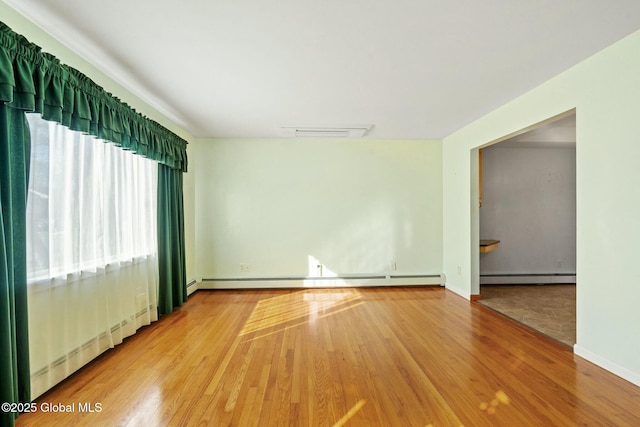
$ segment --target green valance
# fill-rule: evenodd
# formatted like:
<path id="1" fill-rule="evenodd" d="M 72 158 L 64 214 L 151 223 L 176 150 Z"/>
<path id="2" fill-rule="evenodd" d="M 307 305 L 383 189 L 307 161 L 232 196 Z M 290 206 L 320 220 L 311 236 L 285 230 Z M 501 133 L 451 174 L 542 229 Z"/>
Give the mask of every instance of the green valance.
<path id="1" fill-rule="evenodd" d="M 24 37 L 14 32 L 0 21 L 0 102 L 8 103 L 11 107 L 40 113 L 44 119 L 57 122 L 74 130 L 93 135 L 178 170 L 187 171 L 186 141 L 154 121 L 143 116 L 95 83 L 85 75 L 73 68 L 61 63 L 54 56 L 42 51 L 40 47 L 30 42 Z"/>

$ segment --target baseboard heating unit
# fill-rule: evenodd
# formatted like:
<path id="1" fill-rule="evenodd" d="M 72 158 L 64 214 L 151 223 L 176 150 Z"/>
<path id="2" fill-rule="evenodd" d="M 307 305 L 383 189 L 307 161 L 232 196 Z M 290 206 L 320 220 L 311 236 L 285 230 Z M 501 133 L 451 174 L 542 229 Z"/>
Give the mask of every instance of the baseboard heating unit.
<path id="1" fill-rule="evenodd" d="M 311 277 L 265 277 L 243 278 L 203 278 L 198 285 L 198 289 L 247 289 L 270 288 L 319 288 L 344 287 L 402 286 L 444 285 L 444 279 L 442 275 L 356 275 L 350 276 L 328 277 L 329 276 Z"/>
<path id="2" fill-rule="evenodd" d="M 87 364 L 98 356 L 116 345 L 121 343 L 123 339 L 134 334 L 140 327 L 146 324 L 138 325 L 137 319 L 147 314 L 151 310 L 157 310 L 157 308 L 150 306 L 139 311 L 134 315 L 112 326 L 109 331 L 101 332 L 91 339 L 67 352 L 36 371 L 31 373 L 31 397 L 34 399 L 40 396 L 50 389 L 53 385 L 57 384 L 68 377 L 79 369 Z"/>
<path id="3" fill-rule="evenodd" d="M 499 284 L 567 284 L 576 283 L 576 273 L 536 273 L 534 274 L 484 274 L 480 275 L 480 285 Z"/>

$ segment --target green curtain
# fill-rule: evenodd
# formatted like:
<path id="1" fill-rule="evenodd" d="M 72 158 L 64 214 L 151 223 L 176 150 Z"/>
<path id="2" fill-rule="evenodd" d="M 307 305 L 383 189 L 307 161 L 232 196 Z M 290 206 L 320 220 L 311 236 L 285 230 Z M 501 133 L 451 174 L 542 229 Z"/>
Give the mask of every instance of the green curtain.
<path id="1" fill-rule="evenodd" d="M 24 112 L 20 109 L 14 108 L 0 101 L 0 285 L 0 403 L 30 403 L 30 379 L 26 263 L 26 208 L 29 156 L 29 140 L 28 126 Z M 18 414 L 0 410 L 0 426 L 12 426 Z"/>
<path id="2" fill-rule="evenodd" d="M 79 71 L 60 62 L 57 58 L 45 52 L 22 36 L 14 32 L 0 21 L 0 101 L 9 101 L 13 99 L 15 104 L 27 110 L 41 113 L 44 119 L 56 122 L 66 126 L 73 130 L 93 135 L 173 168 L 187 172 L 186 142 L 156 122 L 143 116 L 95 83 Z"/>
<path id="3" fill-rule="evenodd" d="M 0 201 L 1 205 L 0 252 L 0 402 L 30 402 L 30 391 L 26 283 L 26 193 L 28 185 L 29 138 L 24 111 L 40 113 L 44 119 L 62 124 L 73 130 L 89 134 L 159 162 L 158 208 L 160 283 L 160 314 L 168 313 L 186 301 L 186 278 L 184 256 L 184 220 L 182 196 L 182 173 L 187 171 L 186 141 L 157 123 L 143 116 L 95 83 L 79 71 L 64 64 L 0 22 Z M 2 425 L 13 425 L 13 414 L 0 413 Z"/>
<path id="4" fill-rule="evenodd" d="M 158 165 L 158 215 L 157 219 L 158 241 L 159 281 L 158 307 L 159 315 L 167 314 L 183 304 L 187 299 L 185 260 L 184 225 L 183 196 L 183 179 L 182 172 L 163 165 Z"/>

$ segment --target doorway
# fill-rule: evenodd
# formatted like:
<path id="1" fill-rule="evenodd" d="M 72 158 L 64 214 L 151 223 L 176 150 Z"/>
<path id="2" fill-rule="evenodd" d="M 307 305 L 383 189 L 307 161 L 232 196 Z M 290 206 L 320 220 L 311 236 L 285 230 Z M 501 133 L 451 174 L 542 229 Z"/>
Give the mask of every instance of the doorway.
<path id="1" fill-rule="evenodd" d="M 479 277 L 481 303 L 568 345 L 575 344 L 576 235 L 576 171 L 575 167 L 576 133 L 576 113 L 549 122 L 521 134 L 484 148 L 479 156 L 480 162 L 481 204 L 479 210 L 479 237 L 482 242 L 495 242 L 489 250 L 481 251 L 479 261 Z"/>

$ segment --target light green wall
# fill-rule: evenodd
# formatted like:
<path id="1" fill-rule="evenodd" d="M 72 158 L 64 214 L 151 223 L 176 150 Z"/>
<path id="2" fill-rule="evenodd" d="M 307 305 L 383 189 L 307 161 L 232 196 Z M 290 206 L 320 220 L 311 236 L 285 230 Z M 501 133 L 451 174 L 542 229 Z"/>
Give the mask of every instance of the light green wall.
<path id="1" fill-rule="evenodd" d="M 576 183 L 577 211 L 577 353 L 635 382 L 640 384 L 640 311 L 636 308 L 640 295 L 640 271 L 637 267 L 637 243 L 640 239 L 640 166 L 640 54 L 640 31 L 630 36 L 511 102 L 449 136 L 443 142 L 444 222 L 444 268 L 448 288 L 463 295 L 477 294 L 477 235 L 471 231 L 477 222 L 478 210 L 471 194 L 477 185 L 477 174 L 470 173 L 472 158 L 477 148 L 538 122 L 575 108 L 577 116 Z"/>
<path id="2" fill-rule="evenodd" d="M 317 261 L 325 266 L 324 274 L 353 275 L 390 272 L 390 263 L 395 261 L 397 270 L 391 274 L 421 274 L 440 275 L 442 266 L 442 200 L 441 141 L 271 139 L 255 140 L 243 139 L 198 141 L 195 155 L 196 209 L 197 242 L 196 247 L 198 276 L 205 278 L 255 278 L 293 276 L 315 276 Z M 247 264 L 250 271 L 242 271 L 239 264 Z"/>
<path id="3" fill-rule="evenodd" d="M 38 45 L 46 52 L 53 54 L 63 63 L 77 69 L 89 77 L 95 82 L 142 114 L 159 123 L 190 143 L 195 139 L 186 131 L 165 117 L 160 113 L 95 67 L 70 50 L 48 34 L 43 31 L 0 0 L 0 20 L 10 27 L 13 31 L 24 36 L 30 41 Z M 195 278 L 194 236 L 193 187 L 192 171 L 185 175 L 185 211 L 187 279 L 189 281 Z M 188 155 L 190 156 L 191 149 L 188 145 Z"/>

